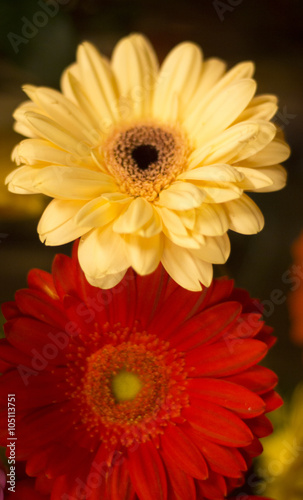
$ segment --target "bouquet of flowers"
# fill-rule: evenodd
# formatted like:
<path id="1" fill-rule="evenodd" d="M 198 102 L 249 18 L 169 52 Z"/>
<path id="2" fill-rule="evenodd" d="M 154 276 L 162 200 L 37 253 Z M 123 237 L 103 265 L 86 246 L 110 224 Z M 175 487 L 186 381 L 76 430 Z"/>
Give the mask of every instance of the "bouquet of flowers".
<path id="1" fill-rule="evenodd" d="M 71 257 L 58 253 L 50 273 L 33 268 L 28 275 L 28 288 L 16 291 L 15 300 L 4 304 L 5 336 L 0 345 L 0 444 L 7 447 L 5 463 L 7 498 L 17 500 L 209 500 L 266 498 L 245 493 L 244 486 L 252 476 L 252 459 L 262 453 L 260 439 L 272 433 L 272 425 L 266 415 L 283 403 L 276 391 L 277 375 L 259 363 L 276 341 L 271 328 L 262 321 L 262 305 L 227 277 L 213 278 L 213 265 L 225 263 L 230 253 L 229 230 L 248 235 L 263 229 L 263 214 L 246 192 L 271 192 L 285 186 L 286 170 L 279 164 L 289 157 L 289 148 L 273 118 L 277 110 L 276 96 L 256 94 L 253 62 L 243 62 L 227 71 L 225 63 L 217 58 L 203 60 L 201 48 L 191 42 L 182 43 L 171 51 L 160 66 L 149 40 L 137 33 L 120 40 L 110 61 L 87 41 L 78 47 L 76 62 L 64 71 L 60 91 L 27 85 L 23 88 L 29 99 L 15 111 L 15 129 L 26 137 L 14 148 L 13 157 L 18 166 L 6 179 L 9 191 L 21 194 L 41 193 L 52 198 L 38 224 L 39 239 L 47 245 L 61 245 L 75 240 Z"/>

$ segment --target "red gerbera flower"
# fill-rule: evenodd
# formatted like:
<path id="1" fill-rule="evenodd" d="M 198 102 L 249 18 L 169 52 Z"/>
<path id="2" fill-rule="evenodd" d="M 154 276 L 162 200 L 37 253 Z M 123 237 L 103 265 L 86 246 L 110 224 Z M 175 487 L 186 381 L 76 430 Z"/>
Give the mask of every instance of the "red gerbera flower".
<path id="1" fill-rule="evenodd" d="M 272 427 L 264 413 L 279 407 L 281 400 L 273 390 L 278 378 L 269 369 L 257 365 L 274 341 L 270 329 L 264 325 L 247 292 L 233 289 L 233 282 L 226 279 L 215 281 L 201 292 L 190 292 L 180 287 L 160 268 L 149 276 L 139 277 L 129 270 L 122 282 L 111 290 L 101 290 L 88 284 L 79 266 L 74 248 L 73 259 L 58 254 L 54 261 L 52 275 L 40 270 L 31 270 L 28 280 L 29 288 L 16 293 L 15 301 L 4 305 L 6 339 L 2 341 L 1 352 L 3 374 L 0 390 L 1 407 L 5 409 L 8 392 L 16 393 L 16 430 L 18 437 L 17 458 L 27 461 L 27 474 L 41 481 L 47 476 L 51 500 L 175 500 L 222 499 L 244 482 L 244 474 L 254 457 L 262 451 L 258 438 L 270 434 Z M 6 412 L 2 411 L 0 422 L 2 444 L 6 439 Z"/>

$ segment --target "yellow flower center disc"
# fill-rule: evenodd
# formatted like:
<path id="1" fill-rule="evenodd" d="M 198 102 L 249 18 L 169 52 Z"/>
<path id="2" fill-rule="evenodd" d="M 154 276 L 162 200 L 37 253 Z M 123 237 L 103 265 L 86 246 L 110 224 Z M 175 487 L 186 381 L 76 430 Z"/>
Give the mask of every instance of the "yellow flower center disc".
<path id="1" fill-rule="evenodd" d="M 139 377 L 134 373 L 123 370 L 113 377 L 111 385 L 113 394 L 115 399 L 118 403 L 124 401 L 130 401 L 134 399 L 142 388 L 142 383 Z"/>

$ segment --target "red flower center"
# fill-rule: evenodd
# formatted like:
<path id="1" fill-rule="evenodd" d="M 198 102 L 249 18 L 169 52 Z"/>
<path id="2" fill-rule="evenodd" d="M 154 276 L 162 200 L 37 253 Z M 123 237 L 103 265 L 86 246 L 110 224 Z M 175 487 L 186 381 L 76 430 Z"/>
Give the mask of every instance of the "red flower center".
<path id="1" fill-rule="evenodd" d="M 137 332 L 136 328 L 122 328 L 120 324 L 112 326 L 106 334 L 108 342 L 104 346 L 104 329 L 102 333 L 103 338 L 102 347 L 97 346 L 96 337 L 91 345 L 92 349 L 88 355 L 78 349 L 71 358 L 68 382 L 77 389 L 72 394 L 80 408 L 82 420 L 87 430 L 91 433 L 102 435 L 102 440 L 116 445 L 118 441 L 125 446 L 129 446 L 134 442 L 145 442 L 160 433 L 162 428 L 172 419 L 180 417 L 181 409 L 188 405 L 188 397 L 185 390 L 187 374 L 184 369 L 185 363 L 183 354 L 171 349 L 169 343 L 159 340 L 155 335 L 151 335 L 145 332 Z M 79 364 L 79 352 L 83 362 Z M 78 361 L 78 365 L 75 373 L 75 361 Z"/>

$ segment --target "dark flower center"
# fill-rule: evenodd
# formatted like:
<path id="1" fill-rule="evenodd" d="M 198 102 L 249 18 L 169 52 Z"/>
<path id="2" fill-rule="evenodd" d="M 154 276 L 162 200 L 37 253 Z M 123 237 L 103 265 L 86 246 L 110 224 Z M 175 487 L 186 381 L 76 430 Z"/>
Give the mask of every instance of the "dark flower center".
<path id="1" fill-rule="evenodd" d="M 135 124 L 130 126 L 117 127 L 107 138 L 98 151 L 103 162 L 104 168 L 114 177 L 122 192 L 135 196 L 145 197 L 149 202 L 155 200 L 161 191 L 169 186 L 181 172 L 187 168 L 187 160 L 190 151 L 188 141 L 182 130 L 168 125 L 147 122 Z"/>
<path id="2" fill-rule="evenodd" d="M 146 145 L 142 144 L 134 148 L 131 154 L 132 157 L 136 162 L 140 170 L 146 170 L 149 166 L 150 165 L 158 161 L 158 151 L 155 146 L 147 144 Z"/>

